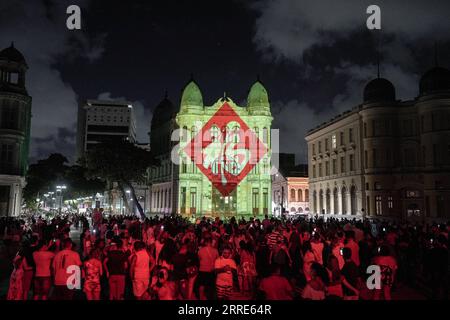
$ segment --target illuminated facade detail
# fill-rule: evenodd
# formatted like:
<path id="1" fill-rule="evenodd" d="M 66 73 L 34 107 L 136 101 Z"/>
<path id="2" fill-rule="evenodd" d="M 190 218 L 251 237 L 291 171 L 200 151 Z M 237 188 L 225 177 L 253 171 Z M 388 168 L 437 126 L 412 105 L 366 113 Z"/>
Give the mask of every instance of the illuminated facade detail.
<path id="1" fill-rule="evenodd" d="M 387 216 L 405 219 L 436 220 L 444 220 L 449 218 L 450 206 L 450 121 L 450 71 L 438 66 L 428 71 L 420 80 L 420 95 L 412 101 L 396 101 L 394 86 L 386 79 L 378 78 L 368 83 L 364 91 L 364 103 L 309 131 L 307 135 L 310 184 L 311 193 L 310 204 L 313 213 L 362 216 Z M 335 135 L 337 139 L 337 147 L 328 151 L 320 147 L 331 137 L 332 142 Z M 320 170 L 331 163 L 331 171 Z"/>
<path id="2" fill-rule="evenodd" d="M 270 143 L 270 132 L 272 120 L 268 95 L 263 85 L 258 80 L 251 88 L 248 96 L 246 108 L 239 106 L 226 96 L 220 99 L 211 106 L 205 106 L 201 92 L 198 86 L 194 81 L 190 81 L 183 91 L 180 108 L 176 121 L 181 131 L 179 159 L 179 185 L 177 213 L 189 217 L 197 216 L 224 217 L 236 216 L 241 217 L 262 216 L 271 212 Z M 192 143 L 194 138 L 202 133 L 206 136 L 203 154 L 199 161 L 194 162 L 188 146 Z M 257 137 L 256 143 L 246 143 L 247 148 L 243 147 L 242 137 L 234 131 Z M 252 152 L 257 148 L 266 150 L 252 160 Z M 244 158 L 255 164 L 247 166 Z M 235 146 L 230 148 L 233 152 L 226 150 L 230 146 Z M 221 182 L 224 187 L 217 188 Z M 247 126 L 250 130 L 245 132 Z M 219 176 L 221 180 L 215 180 Z"/>
<path id="3" fill-rule="evenodd" d="M 25 175 L 28 168 L 28 161 L 30 138 L 31 105 L 32 99 L 28 94 L 25 85 L 25 77 L 28 67 L 23 55 L 11 43 L 10 47 L 0 51 L 0 216 L 18 216 L 21 210 L 22 196 L 22 190 L 25 185 Z"/>
<path id="4" fill-rule="evenodd" d="M 272 176 L 272 211 L 275 217 L 280 217 L 284 211 L 284 213 L 289 215 L 306 214 L 310 214 L 309 201 L 309 183 L 307 165 L 299 165 L 295 166 L 295 154 L 280 154 L 280 163 L 278 173 Z"/>

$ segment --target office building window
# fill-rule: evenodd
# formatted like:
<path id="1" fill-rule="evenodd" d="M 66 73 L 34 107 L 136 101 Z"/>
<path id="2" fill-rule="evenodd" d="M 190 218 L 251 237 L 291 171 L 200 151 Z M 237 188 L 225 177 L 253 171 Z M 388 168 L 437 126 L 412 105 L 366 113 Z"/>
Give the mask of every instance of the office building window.
<path id="1" fill-rule="evenodd" d="M 388 207 L 389 209 L 393 209 L 393 198 L 392 196 L 388 196 Z"/>
<path id="2" fill-rule="evenodd" d="M 349 128 L 349 142 L 353 142 L 353 129 L 351 128 Z"/>
<path id="3" fill-rule="evenodd" d="M 354 165 L 354 156 L 355 155 L 351 154 L 350 153 L 349 158 L 350 171 L 354 171 L 355 170 Z"/>
<path id="4" fill-rule="evenodd" d="M 337 145 L 336 136 L 336 134 L 333 134 L 332 137 L 332 148 L 335 149 L 336 149 Z"/>
<path id="5" fill-rule="evenodd" d="M 313 168 L 312 170 L 313 172 L 313 178 L 316 178 L 317 177 L 316 172 L 316 165 L 313 165 L 312 169 Z"/>
<path id="6" fill-rule="evenodd" d="M 321 145 L 321 141 L 319 141 L 318 144 L 318 152 L 321 153 L 322 151 Z"/>
<path id="7" fill-rule="evenodd" d="M 329 168 L 330 170 L 329 161 L 326 161 L 325 164 L 325 168 L 326 174 L 324 175 L 328 176 L 330 175 Z"/>
<path id="8" fill-rule="evenodd" d="M 341 146 L 344 145 L 344 132 L 340 132 L 340 144 Z"/>
<path id="9" fill-rule="evenodd" d="M 332 159 L 332 174 L 337 174 L 337 159 Z"/>
<path id="10" fill-rule="evenodd" d="M 381 183 L 379 182 L 375 182 L 374 185 L 374 189 L 377 190 L 381 190 Z"/>
<path id="11" fill-rule="evenodd" d="M 319 166 L 319 177 L 322 177 L 323 174 L 322 169 L 322 163 L 320 163 Z"/>
<path id="12" fill-rule="evenodd" d="M 345 173 L 346 170 L 345 165 L 345 157 L 341 157 L 341 173 Z"/>
<path id="13" fill-rule="evenodd" d="M 326 139 L 325 140 L 325 151 L 328 151 L 329 149 L 329 142 L 328 138 Z"/>

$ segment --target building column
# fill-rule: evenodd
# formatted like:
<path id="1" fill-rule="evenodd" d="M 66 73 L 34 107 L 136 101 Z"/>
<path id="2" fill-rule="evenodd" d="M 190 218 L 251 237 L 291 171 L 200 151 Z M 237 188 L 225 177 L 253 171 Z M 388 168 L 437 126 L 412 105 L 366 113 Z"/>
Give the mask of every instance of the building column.
<path id="1" fill-rule="evenodd" d="M 345 214 L 350 215 L 351 215 L 351 193 L 352 192 L 348 191 L 346 193 L 346 201 L 347 213 Z"/>
<path id="2" fill-rule="evenodd" d="M 323 205 L 324 213 L 326 214 L 328 213 L 327 200 L 327 195 L 326 190 L 323 194 Z"/>
<path id="3" fill-rule="evenodd" d="M 343 196 L 341 191 L 339 189 L 338 194 L 338 207 L 336 213 L 336 214 L 340 215 L 338 214 L 343 214 L 342 209 L 343 211 L 342 204 L 342 196 Z"/>
<path id="4" fill-rule="evenodd" d="M 331 214 L 335 214 L 334 201 L 334 193 L 333 191 L 332 193 L 330 189 L 330 211 Z"/>

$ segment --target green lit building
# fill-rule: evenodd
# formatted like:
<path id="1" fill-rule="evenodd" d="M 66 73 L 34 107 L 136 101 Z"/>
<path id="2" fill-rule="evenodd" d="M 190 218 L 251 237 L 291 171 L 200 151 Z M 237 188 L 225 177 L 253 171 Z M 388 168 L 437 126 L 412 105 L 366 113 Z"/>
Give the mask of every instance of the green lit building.
<path id="1" fill-rule="evenodd" d="M 233 216 L 240 217 L 261 217 L 265 214 L 269 214 L 271 210 L 271 180 L 270 171 L 271 167 L 270 134 L 272 119 L 268 94 L 262 83 L 258 80 L 251 88 L 248 95 L 246 106 L 240 106 L 235 103 L 226 95 L 211 106 L 205 106 L 199 86 L 192 79 L 183 90 L 179 111 L 176 117 L 176 124 L 181 130 L 180 137 L 179 154 L 177 197 L 176 212 L 186 217 L 199 217 L 203 216 L 224 218 Z M 239 126 L 236 121 L 229 121 L 231 112 L 235 118 L 240 118 L 239 122 L 243 127 L 247 126 L 258 138 L 266 151 L 248 173 L 246 172 L 238 182 L 225 194 L 215 187 L 211 180 L 186 153 L 185 149 L 208 123 L 211 135 L 233 129 L 229 125 L 235 128 Z M 228 108 L 228 113 L 221 113 L 222 107 L 226 104 Z M 213 171 L 215 163 L 211 162 L 210 166 Z"/>

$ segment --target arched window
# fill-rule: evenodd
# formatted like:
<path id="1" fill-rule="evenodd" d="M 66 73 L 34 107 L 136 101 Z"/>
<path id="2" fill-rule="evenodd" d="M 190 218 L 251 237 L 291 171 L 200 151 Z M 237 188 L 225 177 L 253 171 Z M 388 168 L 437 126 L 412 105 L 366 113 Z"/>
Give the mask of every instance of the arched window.
<path id="1" fill-rule="evenodd" d="M 290 200 L 291 201 L 293 202 L 296 201 L 295 196 L 296 198 L 296 193 L 295 189 L 291 189 Z"/>
<path id="2" fill-rule="evenodd" d="M 302 189 L 298 189 L 298 194 L 297 199 L 298 197 L 298 202 L 303 202 L 303 194 Z"/>
<path id="3" fill-rule="evenodd" d="M 235 126 L 233 129 L 232 137 L 233 137 L 232 139 L 233 143 L 237 143 L 240 142 L 241 139 L 240 134 L 240 130 L 239 126 Z"/>
<path id="4" fill-rule="evenodd" d="M 268 144 L 269 138 L 269 133 L 267 128 L 265 126 L 263 129 L 263 140 L 264 144 Z"/>

